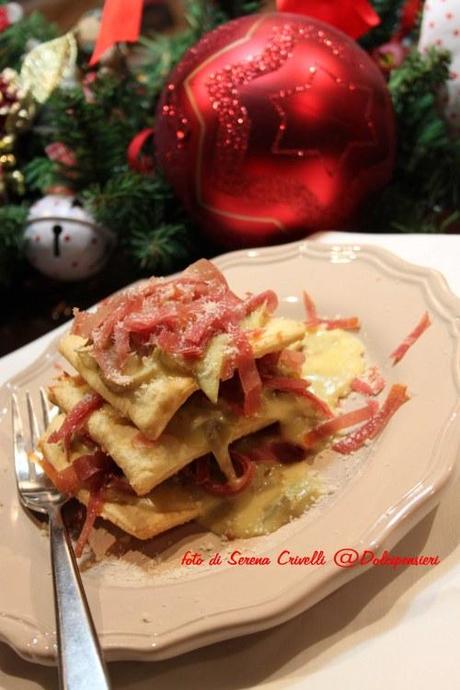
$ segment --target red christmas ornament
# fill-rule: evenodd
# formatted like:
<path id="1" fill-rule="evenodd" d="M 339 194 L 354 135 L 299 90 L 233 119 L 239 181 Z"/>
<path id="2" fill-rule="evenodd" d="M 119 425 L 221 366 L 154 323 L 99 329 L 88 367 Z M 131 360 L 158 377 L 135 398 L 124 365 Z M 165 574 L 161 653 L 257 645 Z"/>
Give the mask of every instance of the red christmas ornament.
<path id="1" fill-rule="evenodd" d="M 184 57 L 172 75 L 160 99 L 155 128 L 159 164 L 190 214 L 214 240 L 227 247 L 254 246 L 292 239 L 320 229 L 344 227 L 352 218 L 361 203 L 390 179 L 394 158 L 394 120 L 391 102 L 384 79 L 371 59 L 352 39 L 328 25 L 310 18 L 286 13 L 273 13 L 245 17 L 228 23 L 206 35 Z"/>

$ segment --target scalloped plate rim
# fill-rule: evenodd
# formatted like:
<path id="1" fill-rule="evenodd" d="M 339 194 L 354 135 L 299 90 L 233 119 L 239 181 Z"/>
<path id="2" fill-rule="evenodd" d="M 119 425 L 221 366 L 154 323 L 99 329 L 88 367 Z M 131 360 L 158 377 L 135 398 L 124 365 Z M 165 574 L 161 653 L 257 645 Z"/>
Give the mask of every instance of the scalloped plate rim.
<path id="1" fill-rule="evenodd" d="M 326 566 L 327 574 L 310 592 L 301 591 L 301 582 L 288 596 L 285 592 L 275 604 L 272 599 L 262 601 L 252 606 L 218 613 L 206 617 L 207 625 L 198 630 L 191 630 L 197 621 L 184 626 L 180 635 L 176 629 L 169 633 L 163 633 L 161 642 L 152 650 L 150 634 L 131 634 L 131 640 L 127 639 L 127 633 L 101 633 L 101 639 L 108 660 L 154 660 L 168 658 L 212 643 L 266 629 L 286 621 L 305 610 L 364 570 L 330 568 Z M 443 307 L 442 317 L 449 321 L 456 335 L 460 335 L 460 299 L 452 293 L 444 276 L 438 271 L 409 262 L 383 248 L 357 242 L 336 245 L 302 240 L 288 244 L 229 252 L 212 259 L 224 271 L 238 264 L 269 263 L 287 260 L 300 254 L 326 260 L 335 251 L 354 254 L 349 261 L 365 258 L 384 269 L 412 275 L 414 282 L 424 282 L 425 292 L 438 299 Z M 408 507 L 405 495 L 401 500 L 401 509 L 397 516 L 386 520 L 378 532 L 379 538 L 375 537 L 364 545 L 360 543 L 354 546 L 373 548 L 384 545 L 390 548 L 438 502 L 452 474 L 460 446 L 460 429 L 455 432 L 453 415 L 460 413 L 460 402 L 458 402 L 442 428 L 441 437 L 436 446 L 436 458 L 444 457 L 449 460 L 436 467 L 428 482 L 422 479 L 413 488 L 414 493 Z M 39 645 L 33 651 L 24 644 L 24 626 L 41 636 L 41 632 L 32 622 L 0 613 L 0 639 L 8 644 L 24 659 L 44 664 L 54 664 L 54 657 Z M 56 330 L 52 339 L 35 360 L 4 384 L 5 389 L 15 385 L 16 380 L 34 372 L 43 358 L 55 347 L 56 339 L 69 325 L 65 324 Z M 460 390 L 460 357 L 454 364 L 454 378 L 458 394 Z M 238 621 L 232 620 L 236 613 L 239 617 Z M 145 644 L 140 643 L 145 637 Z"/>

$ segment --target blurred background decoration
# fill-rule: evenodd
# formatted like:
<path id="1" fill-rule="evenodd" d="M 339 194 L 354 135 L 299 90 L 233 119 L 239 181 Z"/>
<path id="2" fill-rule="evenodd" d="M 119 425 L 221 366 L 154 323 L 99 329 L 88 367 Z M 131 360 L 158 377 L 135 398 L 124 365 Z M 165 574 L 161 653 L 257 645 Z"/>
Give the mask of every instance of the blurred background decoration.
<path id="1" fill-rule="evenodd" d="M 460 211 L 460 9 L 456 0 L 285 0 L 163 0 L 107 1 L 32 0 L 20 3 L 0 1 L 0 297 L 3 307 L 0 322 L 0 356 L 69 318 L 74 304 L 84 308 L 121 286 L 150 273 L 165 274 L 179 269 L 199 255 L 211 256 L 227 248 L 288 240 L 322 229 L 348 229 L 381 232 L 458 232 Z M 102 34 L 110 46 L 98 60 L 90 59 Z M 250 37 L 237 53 L 231 51 L 234 41 L 252 26 Z M 272 12 L 263 29 L 248 14 Z M 273 222 L 269 230 L 259 221 L 267 207 Z M 225 60 L 208 69 L 212 57 L 224 54 Z M 118 28 L 108 25 L 109 13 L 118 20 Z M 192 71 L 196 78 L 191 87 L 187 80 Z"/>

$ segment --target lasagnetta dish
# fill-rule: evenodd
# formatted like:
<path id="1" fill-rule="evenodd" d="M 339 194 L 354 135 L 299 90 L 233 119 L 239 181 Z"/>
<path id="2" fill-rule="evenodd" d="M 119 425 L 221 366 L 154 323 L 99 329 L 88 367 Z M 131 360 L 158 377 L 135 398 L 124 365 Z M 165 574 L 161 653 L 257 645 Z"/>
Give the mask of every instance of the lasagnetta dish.
<path id="1" fill-rule="evenodd" d="M 253 536 L 271 532 L 305 511 L 324 491 L 311 459 L 328 442 L 340 453 L 351 453 L 379 432 L 393 413 L 408 398 L 404 386 L 393 386 L 382 405 L 376 401 L 385 384 L 376 367 L 367 367 L 363 345 L 353 331 L 359 330 L 358 318 L 327 319 L 319 317 L 312 301 L 305 292 L 306 317 L 302 322 L 275 316 L 278 300 L 272 290 L 240 297 L 234 294 L 214 264 L 201 259 L 174 279 L 153 278 L 104 300 L 94 312 L 76 312 L 71 331 L 61 339 L 60 351 L 76 373 L 63 373 L 49 386 L 49 399 L 59 410 L 40 442 L 41 461 L 52 482 L 86 506 L 86 521 L 76 547 L 80 555 L 97 515 L 101 516 L 136 538 L 147 539 L 192 520 L 228 538 Z M 342 400 L 353 390 L 363 398 L 352 411 L 342 412 Z"/>

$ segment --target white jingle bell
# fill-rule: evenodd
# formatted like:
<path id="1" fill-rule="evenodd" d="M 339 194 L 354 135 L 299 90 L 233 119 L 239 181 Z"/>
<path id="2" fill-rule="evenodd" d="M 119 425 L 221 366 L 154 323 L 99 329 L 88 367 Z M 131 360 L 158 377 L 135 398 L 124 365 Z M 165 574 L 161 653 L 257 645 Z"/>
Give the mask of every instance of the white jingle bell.
<path id="1" fill-rule="evenodd" d="M 28 260 L 37 270 L 53 279 L 70 282 L 82 280 L 91 276 L 98 272 L 106 262 L 114 243 L 114 237 L 112 232 L 96 224 L 92 217 L 74 196 L 51 194 L 41 199 L 31 206 L 25 233 L 25 250 Z"/>

